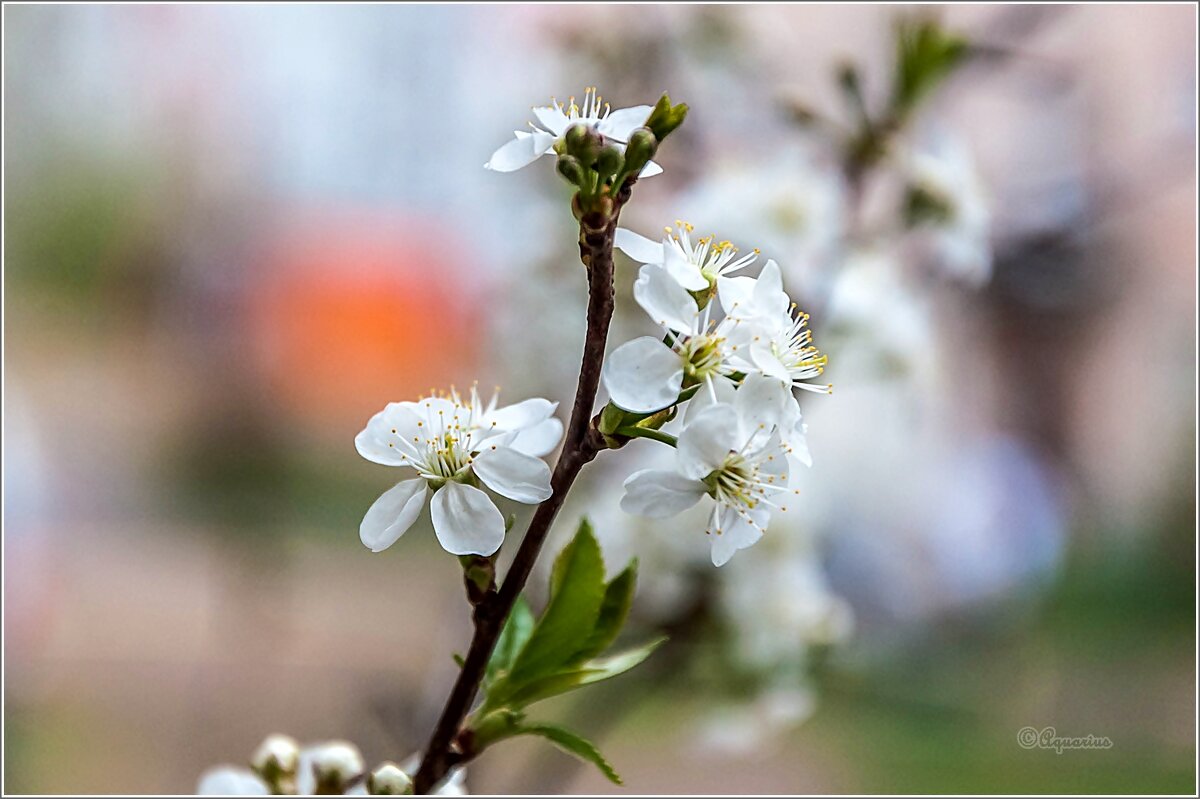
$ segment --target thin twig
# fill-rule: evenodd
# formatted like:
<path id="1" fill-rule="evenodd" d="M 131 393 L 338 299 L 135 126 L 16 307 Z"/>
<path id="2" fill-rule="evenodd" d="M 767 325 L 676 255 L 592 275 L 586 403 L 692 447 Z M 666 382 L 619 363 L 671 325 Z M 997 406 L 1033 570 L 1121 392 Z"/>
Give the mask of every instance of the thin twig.
<path id="1" fill-rule="evenodd" d="M 581 217 L 580 256 L 587 269 L 589 293 L 586 333 L 579 378 L 571 415 L 565 434 L 563 449 L 551 478 L 552 496 L 537 508 L 500 590 L 474 609 L 475 630 L 468 653 L 432 735 L 414 780 L 414 791 L 419 794 L 429 793 L 453 767 L 469 760 L 476 754 L 462 747 L 457 739 L 463 722 L 477 694 L 490 656 L 506 619 L 526 583 L 555 518 L 581 469 L 607 446 L 591 422 L 614 304 L 613 273 L 613 245 L 619 213 L 636 178 L 632 178 L 622 187 L 607 216 L 595 212 Z"/>

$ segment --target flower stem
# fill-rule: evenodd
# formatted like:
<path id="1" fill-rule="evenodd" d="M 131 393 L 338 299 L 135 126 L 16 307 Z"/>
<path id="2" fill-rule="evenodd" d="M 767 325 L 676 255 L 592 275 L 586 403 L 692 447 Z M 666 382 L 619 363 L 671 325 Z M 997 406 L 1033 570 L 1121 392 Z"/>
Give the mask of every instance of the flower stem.
<path id="1" fill-rule="evenodd" d="M 414 779 L 414 791 L 419 794 L 429 793 L 455 765 L 466 762 L 477 753 L 459 743 L 460 728 L 478 692 L 489 659 L 505 621 L 527 581 L 554 520 L 579 472 L 606 446 L 603 437 L 592 427 L 591 420 L 599 383 L 607 337 L 613 311 L 613 245 L 620 208 L 628 201 L 630 189 L 636 178 L 631 178 L 613 199 L 609 213 L 585 212 L 580 221 L 580 258 L 587 269 L 589 295 L 586 332 L 579 377 L 572 412 L 565 433 L 563 449 L 551 477 L 552 496 L 538 506 L 499 591 L 490 595 L 475 608 L 473 638 L 457 679 L 446 702 Z"/>
<path id="2" fill-rule="evenodd" d="M 677 437 L 660 430 L 636 426 L 621 427 L 615 431 L 616 435 L 631 438 L 645 438 L 654 440 L 675 447 L 677 444 Z"/>

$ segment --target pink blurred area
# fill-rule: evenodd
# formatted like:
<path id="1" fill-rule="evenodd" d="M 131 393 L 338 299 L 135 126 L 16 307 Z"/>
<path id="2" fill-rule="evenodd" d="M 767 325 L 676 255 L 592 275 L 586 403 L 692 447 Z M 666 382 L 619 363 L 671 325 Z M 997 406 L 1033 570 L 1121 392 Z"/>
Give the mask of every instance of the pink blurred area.
<path id="1" fill-rule="evenodd" d="M 279 402 L 281 412 L 308 420 L 315 429 L 337 428 L 340 433 L 378 410 L 380 396 L 408 397 L 453 384 L 468 384 L 482 355 L 480 343 L 487 321 L 487 300 L 472 277 L 473 259 L 467 257 L 451 229 L 439 229 L 440 220 L 382 213 L 327 210 L 292 214 L 279 232 L 267 235 L 253 261 L 246 265 L 252 281 L 246 297 L 246 335 L 269 393 Z"/>

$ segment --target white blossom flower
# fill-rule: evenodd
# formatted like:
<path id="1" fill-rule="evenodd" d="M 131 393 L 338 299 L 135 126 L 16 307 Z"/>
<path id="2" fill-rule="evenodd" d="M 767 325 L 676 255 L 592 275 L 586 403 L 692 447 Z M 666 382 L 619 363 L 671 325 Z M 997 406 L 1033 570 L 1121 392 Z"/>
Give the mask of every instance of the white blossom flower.
<path id="1" fill-rule="evenodd" d="M 686 424 L 677 441 L 675 469 L 638 471 L 627 479 L 620 507 L 630 513 L 664 519 L 694 506 L 705 494 L 714 500 L 706 533 L 710 536 L 712 561 L 717 567 L 726 563 L 737 550 L 751 546 L 763 536 L 773 510 L 786 511 L 786 496 L 795 492 L 789 485 L 793 466 L 790 448 L 782 443 L 779 431 L 789 394 L 782 382 L 759 375 L 748 376 L 730 404 L 718 403 L 702 409 Z"/>
<path id="2" fill-rule="evenodd" d="M 773 261 L 768 261 L 757 280 L 744 277 L 727 279 L 721 283 L 718 294 L 728 318 L 746 321 L 753 330 L 748 347 L 743 348 L 738 356 L 743 368 L 757 370 L 783 381 L 796 388 L 821 393 L 829 393 L 833 386 L 806 382 L 822 375 L 829 358 L 813 346 L 812 332 L 807 326 L 809 314 L 797 311 L 796 306 L 783 289 L 779 266 Z"/>
<path id="3" fill-rule="evenodd" d="M 989 200 L 969 149 L 962 140 L 940 130 L 926 136 L 921 147 L 902 148 L 898 159 L 900 170 L 913 190 L 918 190 L 932 202 L 944 206 L 945 218 L 917 220 L 908 244 L 912 256 L 948 277 L 960 280 L 973 287 L 983 286 L 991 276 L 993 255 L 990 238 L 991 218 Z"/>
<path id="4" fill-rule="evenodd" d="M 465 400 L 456 392 L 409 402 L 392 403 L 373 417 L 354 441 L 362 457 L 384 465 L 414 468 L 418 477 L 402 481 L 381 496 L 367 512 L 360 527 L 360 539 L 376 553 L 390 547 L 415 522 L 432 488 L 431 513 L 434 531 L 441 544 L 449 553 L 491 555 L 501 546 L 505 531 L 504 519 L 490 497 L 476 485 L 480 482 L 500 495 L 527 504 L 541 503 L 551 495 L 549 468 L 541 458 L 558 443 L 563 425 L 552 416 L 557 404 L 538 397 L 498 409 L 495 395 L 485 407 L 474 388 Z"/>
<path id="5" fill-rule="evenodd" d="M 731 566 L 730 579 L 722 581 L 718 589 L 717 606 L 721 614 L 729 623 L 736 645 L 732 650 L 740 664 L 763 675 L 777 674 L 789 668 L 802 669 L 812 647 L 839 644 L 848 639 L 853 629 L 853 614 L 848 604 L 829 587 L 813 543 L 794 533 L 787 537 L 773 538 L 768 544 L 784 542 L 784 546 L 760 546 Z"/>
<path id="6" fill-rule="evenodd" d="M 781 394 L 772 389 L 758 384 L 772 382 L 787 386 L 786 381 L 756 372 L 749 372 L 743 380 L 742 386 L 750 385 L 751 396 L 765 397 L 774 402 L 781 403 L 777 407 L 779 417 L 778 428 L 781 444 L 789 450 L 792 458 L 808 467 L 813 464 L 807 441 L 807 425 L 803 420 L 799 404 L 789 390 Z M 699 392 L 689 401 L 684 416 L 685 425 L 706 408 L 718 404 L 734 404 L 740 390 L 730 381 L 713 381 L 709 389 Z"/>
<path id="7" fill-rule="evenodd" d="M 770 159 L 753 154 L 748 158 L 731 153 L 706 166 L 703 175 L 674 201 L 682 217 L 696 219 L 720 218 L 722 230 L 738 239 L 756 242 L 764 252 L 786 259 L 784 266 L 790 286 L 804 285 L 810 291 L 818 291 L 839 261 L 847 232 L 846 191 L 839 161 L 805 140 L 795 138 L 786 142 L 774 141 Z"/>
<path id="8" fill-rule="evenodd" d="M 652 412 L 673 405 L 685 386 L 700 385 L 727 378 L 740 370 L 733 361 L 739 349 L 747 347 L 754 332 L 739 319 L 726 316 L 718 321 L 713 320 L 713 302 L 700 311 L 694 298 L 659 264 L 645 264 L 634 286 L 634 295 L 639 304 L 666 333 L 666 340 L 650 336 L 637 338 L 618 347 L 605 362 L 602 377 L 613 403 L 627 411 Z"/>
<path id="9" fill-rule="evenodd" d="M 632 132 L 644 124 L 652 111 L 652 106 L 642 105 L 614 110 L 602 100 L 595 87 L 588 87 L 585 92 L 582 106 L 576 104 L 575 97 L 571 97 L 565 106 L 552 98 L 551 105 L 532 108 L 539 123 L 530 122 L 531 131 L 515 131 L 515 139 L 499 148 L 485 165 L 486 169 L 501 172 L 515 171 L 552 152 L 555 144 L 572 125 L 579 124 L 588 125 L 610 140 L 622 145 L 626 144 Z M 651 161 L 641 170 L 640 177 L 649 177 L 662 172 L 662 167 Z"/>
<path id="10" fill-rule="evenodd" d="M 676 228 L 665 227 L 661 244 L 625 228 L 618 228 L 615 237 L 614 246 L 639 263 L 661 265 L 678 284 L 690 292 L 708 291 L 715 287 L 722 277 L 751 265 L 760 253 L 758 249 L 738 258 L 738 250 L 728 241 L 717 241 L 714 235 L 701 237 L 693 243 L 691 236 L 695 226 L 676 219 Z"/>

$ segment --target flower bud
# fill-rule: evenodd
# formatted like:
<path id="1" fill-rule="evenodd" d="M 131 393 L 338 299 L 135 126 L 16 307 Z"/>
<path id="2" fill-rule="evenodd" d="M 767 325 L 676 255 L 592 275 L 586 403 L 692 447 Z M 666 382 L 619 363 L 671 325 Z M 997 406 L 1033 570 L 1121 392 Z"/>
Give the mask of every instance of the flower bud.
<path id="1" fill-rule="evenodd" d="M 682 123 L 688 111 L 688 106 L 683 103 L 672 106 L 669 95 L 664 93 L 655 106 L 643 126 L 652 131 L 659 143 L 662 141 Z"/>
<path id="2" fill-rule="evenodd" d="M 251 768 L 273 789 L 281 790 L 285 784 L 290 784 L 297 771 L 300 754 L 299 744 L 292 738 L 286 735 L 274 734 L 267 737 L 260 745 L 253 755 L 251 761 Z"/>
<path id="3" fill-rule="evenodd" d="M 285 773 L 295 773 L 299 757 L 299 745 L 296 740 L 288 736 L 280 734 L 271 734 L 263 741 L 253 755 L 251 765 L 254 770 L 260 772 L 273 768 Z"/>
<path id="4" fill-rule="evenodd" d="M 634 130 L 630 136 L 625 153 L 625 167 L 629 173 L 638 173 L 654 155 L 658 146 L 658 139 L 649 128 L 643 127 Z"/>
<path id="5" fill-rule="evenodd" d="M 560 175 L 573 185 L 581 186 L 583 178 L 583 168 L 578 159 L 570 155 L 560 155 L 557 160 L 556 167 Z"/>
<path id="6" fill-rule="evenodd" d="M 412 779 L 393 762 L 384 762 L 368 775 L 366 785 L 368 793 L 372 795 L 407 795 L 412 793 L 413 789 Z"/>
<path id="7" fill-rule="evenodd" d="M 587 124 L 577 123 L 569 128 L 564 135 L 567 153 L 577 158 L 583 167 L 591 167 L 604 145 L 604 136 L 597 130 Z"/>
<path id="8" fill-rule="evenodd" d="M 625 159 L 618 147 L 614 145 L 610 145 L 601 149 L 597 157 L 594 167 L 602 181 L 614 175 L 621 169 Z"/>
<path id="9" fill-rule="evenodd" d="M 360 776 L 364 769 L 364 764 L 361 754 L 353 744 L 340 741 L 334 741 L 308 748 L 301 756 L 300 774 L 297 779 L 307 784 L 298 785 L 301 793 L 332 794 L 341 794 L 351 781 Z M 315 781 L 314 790 L 308 790 L 307 780 Z"/>

